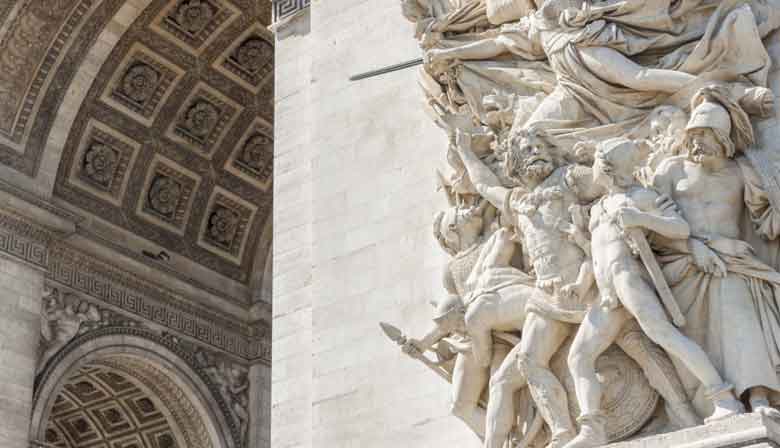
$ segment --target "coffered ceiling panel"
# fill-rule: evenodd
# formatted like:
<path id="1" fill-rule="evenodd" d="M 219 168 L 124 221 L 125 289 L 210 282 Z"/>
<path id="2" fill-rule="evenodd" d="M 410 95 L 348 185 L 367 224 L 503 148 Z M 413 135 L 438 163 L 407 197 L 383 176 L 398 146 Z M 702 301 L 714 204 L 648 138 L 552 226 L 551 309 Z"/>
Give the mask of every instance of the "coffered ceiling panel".
<path id="1" fill-rule="evenodd" d="M 167 418 L 159 399 L 151 395 L 142 387 L 122 373 L 103 367 L 89 366 L 81 369 L 69 378 L 54 403 L 45 434 L 45 442 L 53 447 L 66 448 L 184 448 L 177 440 L 177 425 Z"/>
<path id="2" fill-rule="evenodd" d="M 149 241 L 169 252 L 177 254 L 237 282 L 248 284 L 263 227 L 270 217 L 273 149 L 273 36 L 266 28 L 270 20 L 270 1 L 242 0 L 156 0 L 138 17 L 113 50 L 89 90 L 67 137 L 54 190 L 54 198 L 81 213 L 108 223 L 117 230 Z M 19 117 L 0 117 L 0 133 L 4 122 L 11 131 Z"/>

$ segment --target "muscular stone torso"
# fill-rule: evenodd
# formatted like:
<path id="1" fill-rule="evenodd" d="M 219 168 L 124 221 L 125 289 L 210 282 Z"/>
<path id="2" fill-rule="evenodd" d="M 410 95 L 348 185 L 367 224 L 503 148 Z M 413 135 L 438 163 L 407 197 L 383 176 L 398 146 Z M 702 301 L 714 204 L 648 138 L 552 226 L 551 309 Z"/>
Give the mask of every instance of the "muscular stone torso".
<path id="1" fill-rule="evenodd" d="M 615 293 L 612 290 L 613 276 L 622 270 L 629 269 L 641 272 L 643 271 L 641 264 L 634 255 L 627 241 L 624 231 L 617 221 L 617 211 L 622 208 L 639 208 L 630 194 L 620 193 L 607 196 L 596 204 L 591 210 L 591 218 L 590 225 L 592 246 L 600 248 L 592 253 L 593 265 L 596 282 L 602 295 Z"/>
<path id="2" fill-rule="evenodd" d="M 571 222 L 569 207 L 578 202 L 574 192 L 567 188 L 564 180 L 565 168 L 559 168 L 535 189 L 535 193 L 545 189 L 559 188 L 561 192 L 560 196 L 542 201 L 529 211 L 524 213 L 518 213 L 518 225 L 523 235 L 524 245 L 534 269 L 540 284 L 555 284 L 559 286 L 576 281 L 579 270 L 586 256 L 580 247 L 568 239 L 568 235 L 559 229 L 560 221 Z"/>
<path id="3" fill-rule="evenodd" d="M 691 227 L 691 234 L 700 236 L 715 235 L 731 238 L 740 238 L 739 222 L 743 209 L 744 182 L 740 168 L 735 161 L 729 160 L 724 168 L 715 172 L 708 170 L 700 165 L 687 161 L 682 161 L 673 172 L 671 189 L 673 198 L 678 205 L 683 216 Z"/>

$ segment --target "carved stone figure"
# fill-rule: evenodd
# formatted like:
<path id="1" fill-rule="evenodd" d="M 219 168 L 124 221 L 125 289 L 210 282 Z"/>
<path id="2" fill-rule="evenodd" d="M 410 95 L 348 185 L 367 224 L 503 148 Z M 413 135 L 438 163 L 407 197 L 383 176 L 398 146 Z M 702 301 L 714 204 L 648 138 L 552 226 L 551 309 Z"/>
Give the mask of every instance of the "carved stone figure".
<path id="1" fill-rule="evenodd" d="M 503 0 L 400 0 L 404 15 L 412 22 L 424 56 L 419 80 L 432 118 L 447 134 L 446 158 L 452 173 L 440 175 L 440 182 L 450 193 L 450 209 L 435 218 L 435 237 L 452 257 L 445 270 L 445 298 L 437 302 L 435 325 L 420 339 L 392 338 L 411 354 L 453 383 L 454 411 L 492 448 L 549 443 L 547 447 L 593 447 L 631 436 L 644 422 L 628 422 L 629 432 L 610 433 L 617 416 L 607 413 L 602 393 L 611 385 L 608 374 L 596 370 L 614 352 L 635 359 L 646 379 L 664 400 L 664 410 L 651 427 L 660 432 L 723 419 L 748 409 L 766 416 L 780 417 L 773 404 L 780 403 L 780 168 L 769 148 L 757 147 L 751 120 L 773 116 L 774 93 L 766 87 L 772 60 L 762 41 L 780 27 L 780 3 L 776 0 L 679 1 Z M 540 426 L 518 424 L 516 393 L 529 394 L 544 422 L 546 437 L 533 438 Z M 450 368 L 422 356 L 432 350 Z M 570 413 L 581 413 L 576 425 Z"/>
<path id="2" fill-rule="evenodd" d="M 516 176 L 525 182 L 525 187 L 509 190 L 502 186 L 493 173 L 476 158 L 465 142 L 460 142 L 459 151 L 478 191 L 505 211 L 506 215 L 516 217 L 515 226 L 523 237 L 523 244 L 536 274 L 536 289 L 525 298 L 529 315 L 525 318 L 521 342 L 515 347 L 492 377 L 488 405 L 486 447 L 501 448 L 510 430 L 512 422 L 512 395 L 527 385 L 541 413 L 553 433 L 550 447 L 562 446 L 574 436 L 574 428 L 568 408 L 566 394 L 559 380 L 549 367 L 549 361 L 576 327 L 595 298 L 595 293 L 589 251 L 582 243 L 584 237 L 577 237 L 579 231 L 575 214 L 579 203 L 588 202 L 604 191 L 591 181 L 590 168 L 574 165 L 557 166 L 561 163 L 554 155 L 553 149 L 541 134 L 530 134 L 519 141 L 515 140 L 508 150 L 506 168 L 510 176 Z M 684 425 L 695 424 L 697 420 L 680 393 L 679 380 L 661 365 L 670 361 L 645 350 L 650 344 L 633 344 L 625 331 L 616 342 L 638 361 L 654 385 L 673 407 L 674 415 Z"/>
<path id="3" fill-rule="evenodd" d="M 768 203 L 764 184 L 746 154 L 754 140 L 752 128 L 747 115 L 721 88 L 706 88 L 694 98 L 693 109 L 686 130 L 684 145 L 689 155 L 669 159 L 660 165 L 654 179 L 654 186 L 674 200 L 690 226 L 690 238 L 682 244 L 666 242 L 661 259 L 665 264 L 665 271 L 681 308 L 687 310 L 688 324 L 682 329 L 703 346 L 726 380 L 733 383 L 738 397 L 747 392 L 752 410 L 780 415 L 769 407 L 768 392 L 780 390 L 776 369 L 778 365 L 778 343 L 774 331 L 778 327 L 777 300 L 778 273 L 753 255 L 753 249 L 745 240 L 743 217 L 747 214 L 756 224 L 756 231 L 765 237 L 775 239 L 778 235 L 768 224 L 777 217 L 778 210 Z M 696 381 L 688 381 L 691 392 L 697 393 Z"/>
<path id="4" fill-rule="evenodd" d="M 654 286 L 653 282 L 666 282 L 663 276 L 652 276 L 652 267 L 643 265 L 631 251 L 649 250 L 644 233 L 649 231 L 674 239 L 686 239 L 690 233 L 689 225 L 672 209 L 661 210 L 657 204 L 660 198 L 656 192 L 639 186 L 634 178 L 634 173 L 639 164 L 640 150 L 635 142 L 623 138 L 605 142 L 596 154 L 593 170 L 594 180 L 608 191 L 591 210 L 592 253 L 594 274 L 601 298 L 600 304 L 592 306 L 579 328 L 569 355 L 569 366 L 575 379 L 581 412 L 580 419 L 581 429 L 579 434 L 566 448 L 590 448 L 607 444 L 604 416 L 601 410 L 601 385 L 595 370 L 595 361 L 602 351 L 611 345 L 626 322 L 634 317 L 650 338 L 686 365 L 704 384 L 715 406 L 715 412 L 707 419 L 711 421 L 741 412 L 742 408 L 731 391 L 733 386 L 725 383 L 702 349 L 680 333 L 668 319 L 663 306 L 677 307 L 676 302 L 662 303 L 654 289 L 668 289 L 668 285 Z M 650 252 L 649 263 L 657 263 Z M 680 314 L 679 310 L 673 310 L 670 315 Z"/>
<path id="5" fill-rule="evenodd" d="M 419 339 L 406 338 L 402 347 L 404 352 L 418 359 L 438 344 L 440 349 L 447 347 L 456 356 L 451 375 L 452 391 L 452 413 L 465 422 L 478 436 L 484 436 L 485 411 L 478 404 L 487 384 L 489 375 L 503 360 L 508 350 L 505 345 L 494 346 L 492 331 L 516 331 L 522 328 L 525 317 L 525 294 L 516 292 L 530 289 L 531 278 L 509 264 L 516 250 L 514 241 L 506 230 L 498 230 L 484 244 L 480 239 L 486 224 L 484 215 L 488 204 L 484 201 L 478 205 L 467 207 L 454 207 L 436 216 L 434 234 L 444 250 L 453 256 L 444 269 L 444 286 L 448 295 L 436 303 L 432 327 Z"/>
<path id="6" fill-rule="evenodd" d="M 249 414 L 248 408 L 249 402 L 249 381 L 247 368 L 223 359 L 218 358 L 200 350 L 194 355 L 203 370 L 214 382 L 219 392 L 239 426 L 239 432 L 244 442 L 248 436 Z"/>
<path id="7" fill-rule="evenodd" d="M 669 101 L 678 101 L 693 93 L 693 87 L 713 77 L 748 83 L 734 87 L 746 104 L 758 109 L 773 96 L 764 86 L 770 61 L 759 38 L 778 26 L 774 13 L 755 15 L 749 6 L 726 1 L 715 9 L 711 4 L 691 11 L 688 4 L 678 8 L 665 1 L 641 2 L 604 2 L 547 0 L 540 9 L 517 22 L 503 25 L 497 33 L 479 34 L 481 40 L 474 40 L 473 34 L 463 40 L 442 39 L 426 52 L 429 70 L 434 74 L 448 72 L 462 60 L 494 61 L 509 58 L 521 61 L 538 61 L 549 65 L 557 77 L 557 83 L 530 115 L 512 123 L 515 128 L 539 127 L 556 130 L 556 139 L 574 141 L 587 135 L 600 138 L 615 137 L 630 130 L 646 116 L 649 109 Z M 529 79 L 527 72 L 544 72 L 521 64 L 513 69 L 503 69 L 517 74 L 516 78 Z M 642 58 L 642 65 L 633 59 L 647 52 L 654 56 Z M 472 111 L 478 114 L 482 111 L 465 97 Z M 462 74 L 455 74 L 459 87 L 463 90 Z M 494 83 L 481 82 L 485 87 L 494 88 Z M 702 38 L 693 46 L 688 39 Z M 723 64 L 739 58 L 740 64 Z M 667 55 L 665 51 L 676 46 L 680 47 Z M 480 73 L 483 80 L 495 78 Z M 584 128 L 595 128 L 583 133 Z"/>
<path id="8" fill-rule="evenodd" d="M 39 369 L 43 368 L 49 360 L 79 334 L 82 326 L 85 322 L 100 322 L 101 314 L 95 306 L 83 301 L 79 303 L 66 303 L 65 299 L 58 290 L 52 289 L 47 291 L 43 299 L 44 305 L 42 312 L 42 320 L 41 331 L 43 351 L 38 364 Z"/>

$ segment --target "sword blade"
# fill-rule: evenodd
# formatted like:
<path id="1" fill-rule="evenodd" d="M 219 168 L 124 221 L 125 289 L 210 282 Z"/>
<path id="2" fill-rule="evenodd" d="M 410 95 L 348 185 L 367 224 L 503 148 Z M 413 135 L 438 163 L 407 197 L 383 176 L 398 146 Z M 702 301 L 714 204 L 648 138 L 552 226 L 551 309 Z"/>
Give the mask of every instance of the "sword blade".
<path id="1" fill-rule="evenodd" d="M 686 325 L 686 320 L 680 309 L 678 304 L 672 293 L 670 288 L 642 230 L 638 229 L 631 229 L 627 234 L 638 250 L 640 258 L 647 269 L 657 290 L 663 305 L 671 317 L 675 325 L 679 327 Z"/>
<path id="2" fill-rule="evenodd" d="M 413 60 L 412 60 L 389 66 L 378 69 L 354 75 L 349 78 L 350 81 L 356 81 L 369 78 L 374 77 L 393 72 L 402 70 L 408 68 L 423 64 L 423 58 L 418 58 Z"/>

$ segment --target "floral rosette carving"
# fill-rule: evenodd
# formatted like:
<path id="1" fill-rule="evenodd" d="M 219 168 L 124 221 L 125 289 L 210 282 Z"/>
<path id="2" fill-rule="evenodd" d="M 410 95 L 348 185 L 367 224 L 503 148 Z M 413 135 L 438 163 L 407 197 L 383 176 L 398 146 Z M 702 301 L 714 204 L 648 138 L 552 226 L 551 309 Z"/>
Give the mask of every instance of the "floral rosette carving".
<path id="1" fill-rule="evenodd" d="M 202 31 L 214 18 L 217 12 L 213 6 L 206 1 L 198 0 L 183 1 L 178 7 L 176 13 L 176 22 L 190 34 L 196 34 Z"/>
<path id="2" fill-rule="evenodd" d="M 107 185 L 111 182 L 119 160 L 117 153 L 109 147 L 101 143 L 93 143 L 86 152 L 84 159 L 84 171 L 87 177 L 100 184 Z"/>
<path id="3" fill-rule="evenodd" d="M 262 171 L 265 167 L 266 163 L 265 156 L 271 149 L 273 143 L 271 139 L 266 136 L 258 134 L 250 138 L 247 142 L 240 156 L 241 161 L 248 166 L 258 171 Z"/>
<path id="4" fill-rule="evenodd" d="M 166 177 L 159 177 L 154 180 L 148 193 L 149 203 L 153 210 L 163 215 L 170 215 L 174 213 L 178 205 L 182 192 L 181 185 L 173 179 Z"/>
<path id="5" fill-rule="evenodd" d="M 190 107 L 186 113 L 184 125 L 187 130 L 194 135 L 200 138 L 206 138 L 213 130 L 216 126 L 219 120 L 219 110 L 213 105 L 204 101 L 198 101 Z"/>
<path id="6" fill-rule="evenodd" d="M 258 72 L 273 56 L 273 47 L 261 38 L 250 38 L 238 47 L 234 56 L 240 66 L 253 73 Z"/>
<path id="7" fill-rule="evenodd" d="M 222 207 L 220 207 L 212 214 L 209 220 L 208 233 L 209 237 L 220 244 L 226 245 L 230 245 L 237 234 L 239 222 L 239 217 L 237 213 L 232 210 Z"/>
<path id="8" fill-rule="evenodd" d="M 138 103 L 144 103 L 150 99 L 154 94 L 160 79 L 160 74 L 150 66 L 145 64 L 136 64 L 129 69 L 122 80 L 122 92 L 129 98 Z"/>

